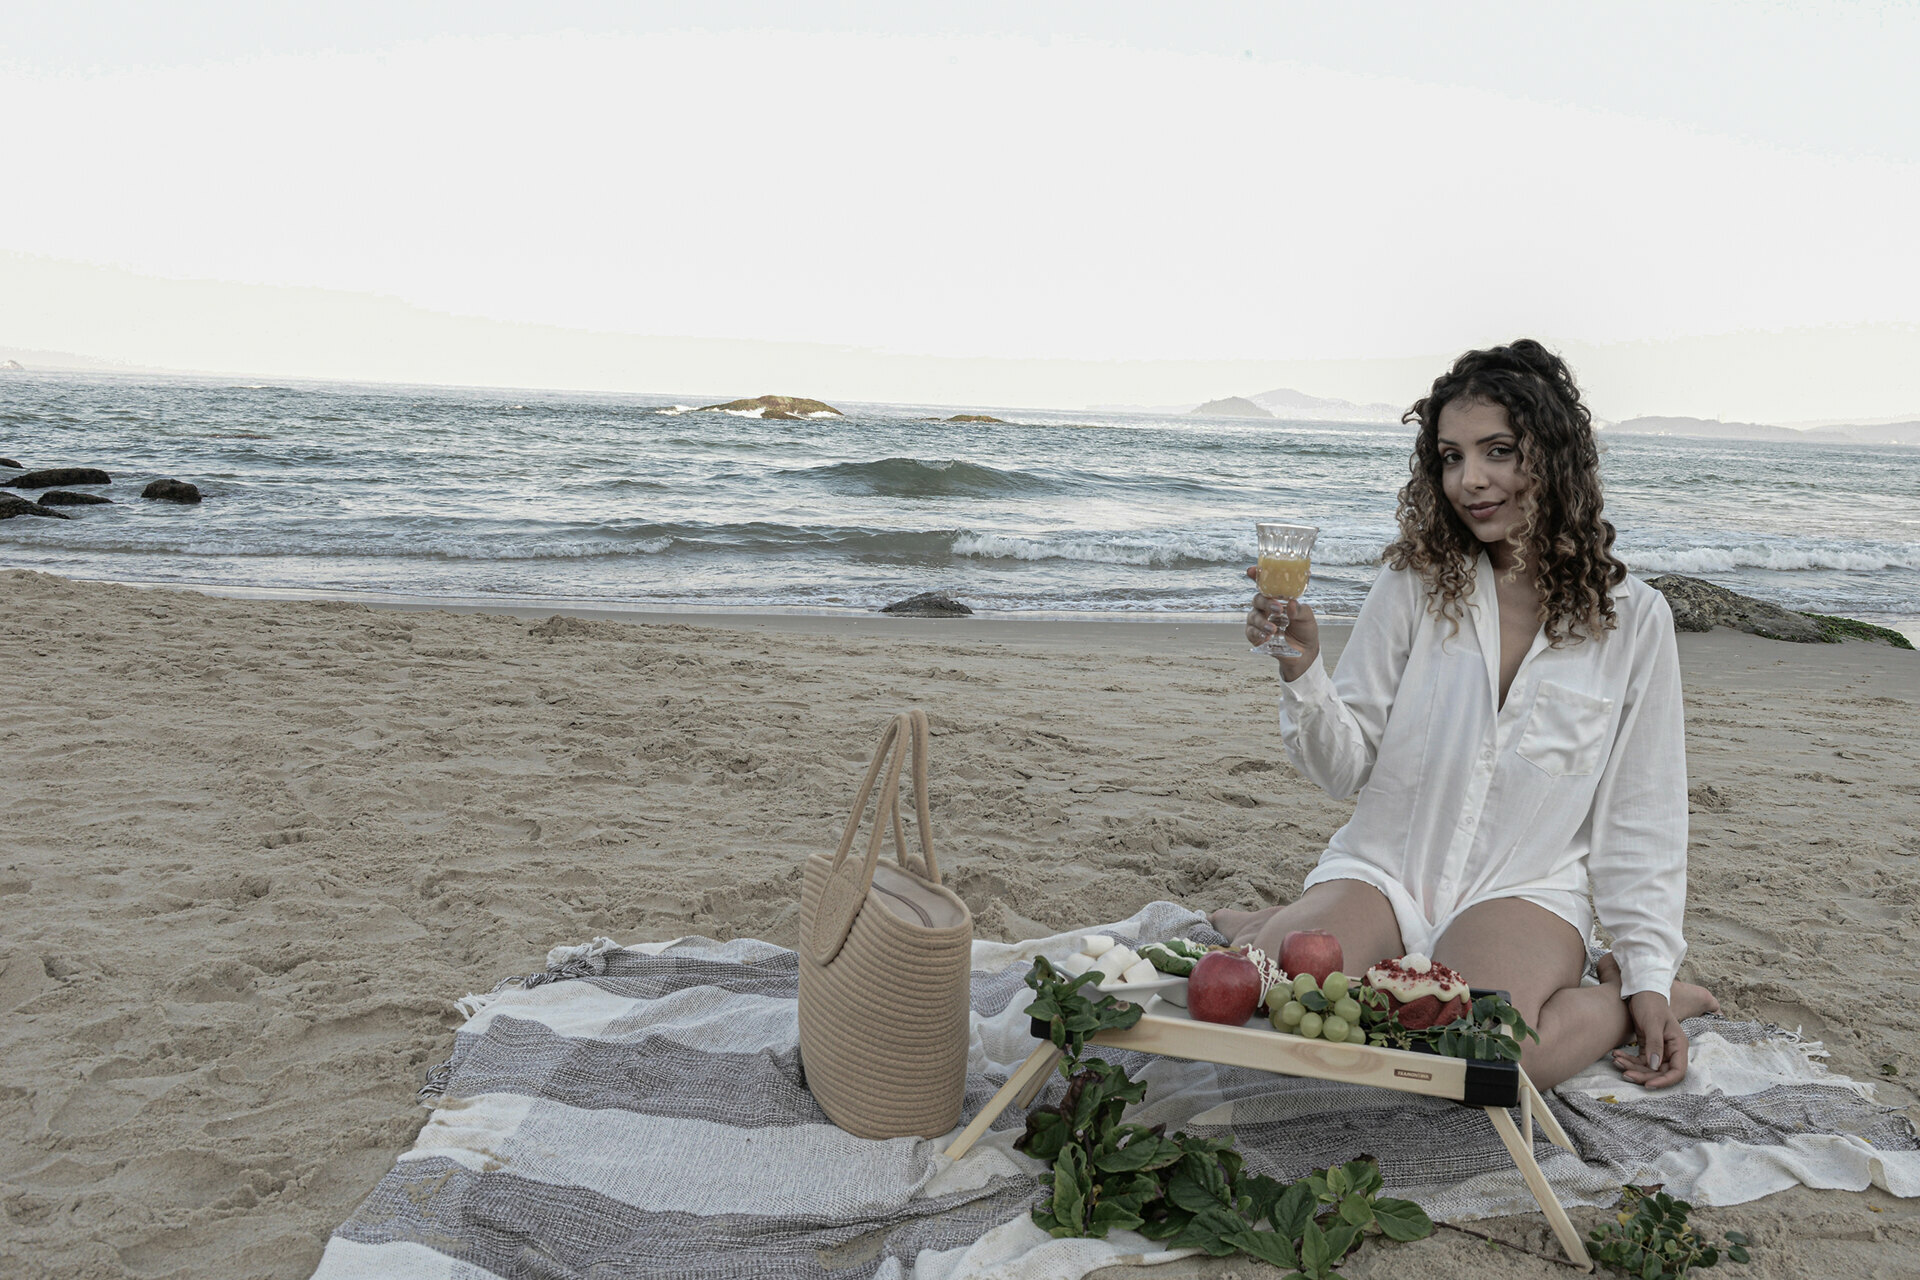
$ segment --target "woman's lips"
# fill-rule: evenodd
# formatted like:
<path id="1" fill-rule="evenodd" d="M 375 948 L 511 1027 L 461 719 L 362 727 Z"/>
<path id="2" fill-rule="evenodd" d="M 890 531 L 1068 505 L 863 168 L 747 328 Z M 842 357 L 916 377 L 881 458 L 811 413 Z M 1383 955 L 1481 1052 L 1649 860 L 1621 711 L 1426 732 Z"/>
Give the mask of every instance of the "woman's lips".
<path id="1" fill-rule="evenodd" d="M 1469 515 L 1476 520 L 1487 520 L 1504 505 L 1504 500 L 1500 501 L 1468 505 L 1466 509 Z"/>

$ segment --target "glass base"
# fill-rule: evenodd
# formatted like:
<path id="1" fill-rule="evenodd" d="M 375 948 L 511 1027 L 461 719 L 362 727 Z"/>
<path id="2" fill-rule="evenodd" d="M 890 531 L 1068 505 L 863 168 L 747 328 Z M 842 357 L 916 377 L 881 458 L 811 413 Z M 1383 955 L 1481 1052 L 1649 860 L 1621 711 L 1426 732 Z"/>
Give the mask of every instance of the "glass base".
<path id="1" fill-rule="evenodd" d="M 1288 642 L 1283 633 L 1277 635 L 1259 645 L 1251 646 L 1249 652 L 1266 656 L 1294 658 L 1303 656 L 1303 651 Z"/>

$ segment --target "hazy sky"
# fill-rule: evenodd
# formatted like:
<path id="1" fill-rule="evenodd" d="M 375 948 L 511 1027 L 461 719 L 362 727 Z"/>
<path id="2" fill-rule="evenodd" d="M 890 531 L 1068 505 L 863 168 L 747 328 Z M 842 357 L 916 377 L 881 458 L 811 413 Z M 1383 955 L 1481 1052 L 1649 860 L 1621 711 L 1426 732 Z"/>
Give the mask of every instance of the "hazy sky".
<path id="1" fill-rule="evenodd" d="M 1531 332 L 1565 343 L 1609 343 L 1793 327 L 1920 322 L 1920 90 L 1920 4 L 1674 4 L 1077 5 L 719 4 L 334 4 L 329 6 L 0 3 L 0 120 L 6 121 L 0 250 L 161 276 L 383 294 L 433 312 L 623 333 L 806 341 L 946 356 L 1286 360 L 1427 354 Z M 0 299 L 0 342 L 35 346 L 32 298 Z"/>

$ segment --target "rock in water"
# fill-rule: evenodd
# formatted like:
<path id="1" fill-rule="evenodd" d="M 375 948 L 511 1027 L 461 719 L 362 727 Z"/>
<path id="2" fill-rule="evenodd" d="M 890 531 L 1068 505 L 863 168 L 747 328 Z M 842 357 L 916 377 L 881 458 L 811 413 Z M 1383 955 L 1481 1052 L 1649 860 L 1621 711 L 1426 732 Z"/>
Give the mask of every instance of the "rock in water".
<path id="1" fill-rule="evenodd" d="M 1648 584 L 1663 594 L 1672 609 L 1676 631 L 1705 632 L 1721 625 L 1770 639 L 1807 643 L 1826 643 L 1833 639 L 1813 618 L 1691 577 L 1671 574 L 1649 579 Z"/>
<path id="2" fill-rule="evenodd" d="M 104 496 L 56 489 L 43 493 L 37 501 L 43 506 L 111 504 L 112 500 Z"/>
<path id="3" fill-rule="evenodd" d="M 72 518 L 65 513 L 49 507 L 42 506 L 11 494 L 0 494 L 0 520 L 25 515 L 64 519 Z"/>
<path id="4" fill-rule="evenodd" d="M 758 416 L 764 420 L 803 420 L 823 416 L 844 416 L 841 411 L 820 401 L 801 397 L 768 395 L 750 399 L 746 399 L 700 407 L 700 411 L 749 412 L 760 409 Z"/>
<path id="5" fill-rule="evenodd" d="M 183 503 L 198 503 L 202 500 L 200 492 L 194 484 L 169 478 L 152 481 L 144 488 L 141 496 L 147 499 L 162 500 Z"/>
<path id="6" fill-rule="evenodd" d="M 883 607 L 881 612 L 897 616 L 916 617 L 957 617 L 970 615 L 975 611 L 943 592 L 925 592 Z"/>
<path id="7" fill-rule="evenodd" d="M 7 468 L 19 470 L 24 469 L 20 463 L 11 459 L 5 458 L 0 458 L 0 468 Z"/>
<path id="8" fill-rule="evenodd" d="M 951 423 L 963 423 L 1004 424 L 1004 420 L 989 415 L 971 414 L 954 415 L 944 420 Z"/>
<path id="9" fill-rule="evenodd" d="M 55 468 L 29 472 L 7 482 L 9 487 L 28 489 L 41 489 L 75 485 L 102 485 L 111 483 L 111 477 L 104 471 L 92 468 Z"/>

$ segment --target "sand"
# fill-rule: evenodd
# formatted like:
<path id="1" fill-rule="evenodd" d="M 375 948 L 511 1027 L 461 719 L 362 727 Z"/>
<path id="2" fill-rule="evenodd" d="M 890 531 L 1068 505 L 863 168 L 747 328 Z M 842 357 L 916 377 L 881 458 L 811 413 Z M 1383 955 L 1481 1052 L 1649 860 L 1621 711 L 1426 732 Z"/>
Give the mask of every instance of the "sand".
<path id="1" fill-rule="evenodd" d="M 683 615 L 636 624 L 208 596 L 86 582 L 0 571 L 0 641 L 7 694 L 0 720 L 0 1269 L 8 1276 L 306 1276 L 325 1241 L 424 1122 L 413 1093 L 451 1044 L 455 997 L 539 966 L 548 947 L 606 934 L 628 943 L 696 933 L 793 941 L 801 859 L 831 844 L 874 734 L 890 710 L 918 701 L 933 717 L 935 813 L 950 877 L 987 937 L 1027 936 L 1126 915 L 1156 897 L 1205 907 L 1286 901 L 1347 810 L 1295 776 L 1276 747 L 1271 666 L 1247 657 L 1235 626 Z M 1694 807 L 1689 976 L 1713 986 L 1732 1014 L 1803 1026 L 1830 1046 L 1837 1070 L 1881 1081 L 1881 1098 L 1920 1116 L 1920 1019 L 1912 1002 L 1920 939 L 1920 657 L 1877 645 L 1793 646 L 1720 632 L 1682 638 Z M 1920 1273 L 1920 1211 L 1880 1193 L 1796 1192 L 1699 1217 L 1755 1236 L 1754 1277 Z M 1432 1242 L 1359 1254 L 1351 1276 L 1538 1276 L 1563 1269 L 1445 1231 Z M 1518 1218 L 1474 1225 L 1550 1252 L 1543 1221 Z M 1152 1275 L 1276 1275 L 1243 1262 L 1180 1266 Z"/>

